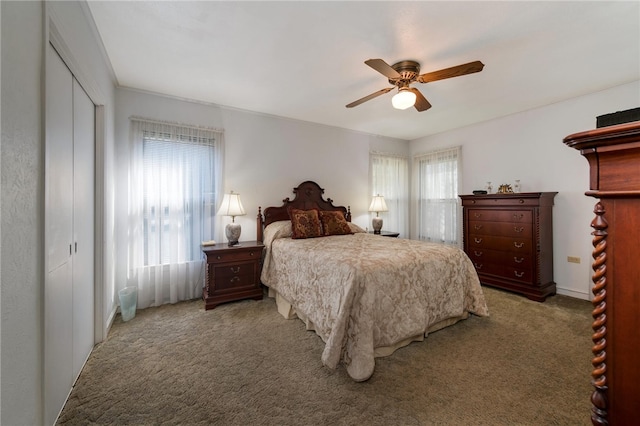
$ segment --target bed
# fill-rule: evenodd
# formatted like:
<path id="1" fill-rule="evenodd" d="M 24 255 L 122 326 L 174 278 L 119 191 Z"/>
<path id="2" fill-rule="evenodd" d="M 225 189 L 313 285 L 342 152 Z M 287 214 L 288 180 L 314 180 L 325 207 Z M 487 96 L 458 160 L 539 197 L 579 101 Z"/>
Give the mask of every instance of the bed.
<path id="1" fill-rule="evenodd" d="M 376 357 L 390 355 L 397 349 L 415 341 L 421 341 L 429 333 L 454 324 L 470 315 L 487 316 L 488 311 L 478 277 L 470 260 L 461 249 L 407 239 L 383 237 L 366 232 L 351 222 L 350 208 L 334 205 L 332 200 L 323 198 L 324 190 L 315 182 L 307 181 L 294 188 L 295 199 L 285 198 L 281 206 L 260 208 L 258 214 L 257 240 L 264 242 L 265 248 L 261 280 L 276 301 L 278 311 L 286 318 L 299 318 L 326 343 L 321 357 L 324 365 L 334 370 L 341 362 L 353 381 L 366 381 L 374 372 Z"/>

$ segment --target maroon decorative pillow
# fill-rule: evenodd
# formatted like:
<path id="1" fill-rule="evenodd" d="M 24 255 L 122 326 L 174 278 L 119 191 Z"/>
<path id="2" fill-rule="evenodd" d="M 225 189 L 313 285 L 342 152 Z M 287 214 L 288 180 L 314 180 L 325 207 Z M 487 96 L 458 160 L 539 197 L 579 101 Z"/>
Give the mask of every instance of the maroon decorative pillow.
<path id="1" fill-rule="evenodd" d="M 320 211 L 319 213 L 324 235 L 326 236 L 333 235 L 338 235 L 353 234 L 349 225 L 341 211 Z"/>
<path id="2" fill-rule="evenodd" d="M 318 237 L 323 236 L 322 226 L 319 217 L 317 209 L 306 210 L 292 209 L 289 210 L 292 226 L 292 239 L 300 239 Z"/>

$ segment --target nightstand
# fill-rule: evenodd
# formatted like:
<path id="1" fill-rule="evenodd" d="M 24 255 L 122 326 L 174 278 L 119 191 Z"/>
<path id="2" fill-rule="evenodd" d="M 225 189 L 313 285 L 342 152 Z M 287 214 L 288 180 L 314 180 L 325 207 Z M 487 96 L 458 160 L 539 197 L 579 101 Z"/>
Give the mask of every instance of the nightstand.
<path id="1" fill-rule="evenodd" d="M 393 232 L 381 230 L 379 234 L 375 234 L 373 231 L 369 231 L 370 234 L 378 235 L 382 236 L 391 237 L 398 237 L 399 235 L 399 233 L 397 232 Z"/>
<path id="2" fill-rule="evenodd" d="M 214 308 L 219 304 L 227 302 L 250 298 L 260 300 L 263 296 L 263 291 L 260 282 L 260 278 L 263 244 L 253 241 L 248 242 L 243 241 L 238 245 L 230 247 L 226 244 L 201 247 L 207 261 L 206 269 L 205 285 L 203 289 L 203 298 L 206 310 Z"/>

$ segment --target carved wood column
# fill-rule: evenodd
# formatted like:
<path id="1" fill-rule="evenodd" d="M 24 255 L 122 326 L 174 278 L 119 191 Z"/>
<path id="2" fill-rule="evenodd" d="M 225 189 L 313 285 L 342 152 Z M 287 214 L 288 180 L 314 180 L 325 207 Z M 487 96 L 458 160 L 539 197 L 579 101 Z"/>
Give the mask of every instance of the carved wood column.
<path id="1" fill-rule="evenodd" d="M 592 326 L 594 332 L 592 336 L 593 344 L 592 351 L 594 356 L 592 362 L 593 367 L 592 378 L 592 383 L 595 388 L 591 396 L 592 408 L 591 420 L 594 426 L 607 425 L 607 410 L 608 410 L 606 373 L 607 369 L 607 358 L 606 297 L 606 261 L 607 233 L 606 229 L 608 225 L 604 217 L 605 211 L 604 207 L 599 201 L 593 210 L 596 216 L 591 223 L 594 249 L 592 254 L 593 260 L 592 268 L 594 272 L 592 279 L 594 284 L 592 291 L 594 298 L 592 302 L 594 307 L 592 314 L 594 320 Z"/>

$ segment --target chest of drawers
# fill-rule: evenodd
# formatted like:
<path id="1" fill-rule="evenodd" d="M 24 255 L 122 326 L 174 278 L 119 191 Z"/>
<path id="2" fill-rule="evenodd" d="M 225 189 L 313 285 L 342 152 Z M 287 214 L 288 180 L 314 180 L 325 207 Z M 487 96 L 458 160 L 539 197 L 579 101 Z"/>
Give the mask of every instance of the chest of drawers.
<path id="1" fill-rule="evenodd" d="M 263 293 L 260 283 L 261 264 L 263 245 L 257 242 L 242 242 L 238 245 L 233 246 L 221 245 L 204 247 L 203 252 L 207 259 L 205 284 L 203 290 L 203 299 L 205 303 L 205 309 L 211 309 L 222 303 L 249 298 L 262 299 Z"/>
<path id="2" fill-rule="evenodd" d="M 462 195 L 464 250 L 473 262 L 481 283 L 520 293 L 535 301 L 544 301 L 546 297 L 556 293 L 556 286 L 553 280 L 553 256 L 552 213 L 553 199 L 558 192 L 540 192 L 535 193 L 471 195 Z"/>

